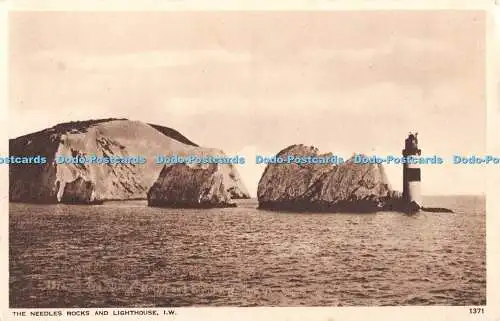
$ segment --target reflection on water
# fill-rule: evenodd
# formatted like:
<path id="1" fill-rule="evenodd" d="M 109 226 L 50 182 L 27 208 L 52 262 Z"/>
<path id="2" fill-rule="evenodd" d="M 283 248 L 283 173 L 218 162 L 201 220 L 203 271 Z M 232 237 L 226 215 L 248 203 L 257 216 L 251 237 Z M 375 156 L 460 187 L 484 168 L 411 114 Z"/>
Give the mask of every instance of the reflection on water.
<path id="1" fill-rule="evenodd" d="M 426 205 L 453 208 L 455 213 L 421 213 L 413 217 L 395 213 L 357 214 L 312 214 L 280 213 L 257 210 L 255 200 L 242 200 L 238 208 L 199 210 L 148 208 L 142 201 L 109 203 L 99 206 L 10 204 L 10 306 L 14 308 L 156 306 L 167 307 L 184 306 L 301 306 L 432 305 L 473 305 L 486 303 L 485 240 L 485 198 L 473 197 L 440 197 L 427 200 Z"/>

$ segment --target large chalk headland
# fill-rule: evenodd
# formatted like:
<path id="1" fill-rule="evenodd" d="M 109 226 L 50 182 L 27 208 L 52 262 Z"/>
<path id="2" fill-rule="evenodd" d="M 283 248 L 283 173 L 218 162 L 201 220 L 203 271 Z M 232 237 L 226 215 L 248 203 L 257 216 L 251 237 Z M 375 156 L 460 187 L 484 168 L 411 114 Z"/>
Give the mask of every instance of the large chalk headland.
<path id="1" fill-rule="evenodd" d="M 147 199 L 148 191 L 159 178 L 161 172 L 172 165 L 161 165 L 153 162 L 156 155 L 201 156 L 226 156 L 221 149 L 200 147 L 175 130 L 170 128 L 132 120 L 111 118 L 105 119 L 65 123 L 40 131 L 9 140 L 9 154 L 13 156 L 44 156 L 48 161 L 44 164 L 9 164 L 9 200 L 15 202 L 50 203 L 74 203 L 89 204 L 112 200 Z M 224 195 L 232 199 L 249 198 L 249 194 L 234 165 L 230 164 L 219 164 L 217 167 L 218 177 L 221 181 L 218 188 L 222 186 Z M 111 157 L 144 156 L 148 161 L 144 164 L 121 163 L 117 164 L 57 164 L 55 160 L 56 155 L 75 156 L 97 155 Z M 210 194 L 203 196 L 210 198 Z"/>

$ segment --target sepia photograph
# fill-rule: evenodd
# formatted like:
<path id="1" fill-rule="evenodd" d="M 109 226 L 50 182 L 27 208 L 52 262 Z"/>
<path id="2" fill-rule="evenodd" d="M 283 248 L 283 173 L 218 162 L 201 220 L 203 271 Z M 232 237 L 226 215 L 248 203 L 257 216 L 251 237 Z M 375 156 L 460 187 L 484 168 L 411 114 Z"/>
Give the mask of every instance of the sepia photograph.
<path id="1" fill-rule="evenodd" d="M 131 12 L 11 11 L 8 16 L 8 121 L 9 151 L 0 161 L 9 170 L 8 301 L 11 309 L 132 308 L 137 316 L 142 308 L 216 307 L 486 306 L 486 170 L 499 165 L 500 156 L 488 155 L 486 141 L 486 12 L 473 10 L 437 10 L 305 11 L 197 11 Z"/>

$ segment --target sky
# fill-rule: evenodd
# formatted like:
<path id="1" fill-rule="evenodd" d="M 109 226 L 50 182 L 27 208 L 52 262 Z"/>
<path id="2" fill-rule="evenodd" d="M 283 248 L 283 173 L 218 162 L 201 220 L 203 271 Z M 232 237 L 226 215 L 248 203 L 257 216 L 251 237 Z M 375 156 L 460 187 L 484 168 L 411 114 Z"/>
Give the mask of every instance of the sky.
<path id="1" fill-rule="evenodd" d="M 408 131 L 418 131 L 421 149 L 425 155 L 439 155 L 448 160 L 455 155 L 485 154 L 485 12 L 463 11 L 334 11 L 328 12 L 75 12 L 10 12 L 9 79 L 9 118 L 14 125 L 8 129 L 11 138 L 68 121 L 114 117 L 150 122 L 174 128 L 201 146 L 222 148 L 228 155 L 238 154 L 247 157 L 247 164 L 237 168 L 250 192 L 254 196 L 264 165 L 254 164 L 255 154 L 272 156 L 291 144 L 306 144 L 347 158 L 355 153 L 400 155 Z M 485 188 L 484 167 L 446 164 L 424 166 L 422 170 L 422 194 L 481 194 Z M 394 189 L 402 190 L 401 166 L 390 165 L 385 168 Z"/>

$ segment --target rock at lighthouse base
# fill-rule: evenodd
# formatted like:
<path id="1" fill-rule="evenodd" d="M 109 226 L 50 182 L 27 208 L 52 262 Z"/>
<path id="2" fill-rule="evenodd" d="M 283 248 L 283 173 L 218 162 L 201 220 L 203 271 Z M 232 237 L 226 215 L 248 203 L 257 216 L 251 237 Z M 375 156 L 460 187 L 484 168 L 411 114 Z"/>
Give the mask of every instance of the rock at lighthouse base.
<path id="1" fill-rule="evenodd" d="M 407 212 L 410 213 L 410 214 L 419 212 L 421 210 L 421 206 L 417 203 L 413 201 L 409 203 L 407 207 Z"/>

